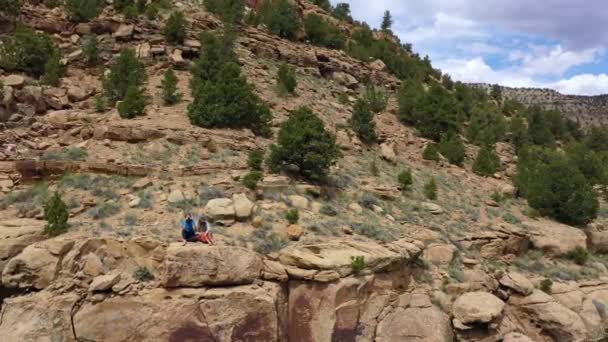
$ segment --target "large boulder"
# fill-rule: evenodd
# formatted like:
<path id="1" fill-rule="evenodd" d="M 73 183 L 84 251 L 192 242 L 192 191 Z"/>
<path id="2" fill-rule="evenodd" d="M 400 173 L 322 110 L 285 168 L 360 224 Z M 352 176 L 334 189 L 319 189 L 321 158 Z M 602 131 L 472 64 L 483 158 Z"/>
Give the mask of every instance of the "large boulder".
<path id="1" fill-rule="evenodd" d="M 24 219 L 16 219 L 0 222 L 0 271 L 4 269 L 5 264 L 13 257 L 20 253 L 26 247 L 34 243 L 45 239 L 44 230 L 44 223 L 38 220 Z"/>
<path id="2" fill-rule="evenodd" d="M 166 287 L 197 287 L 209 285 L 213 286 L 249 284 L 260 277 L 262 266 L 262 261 L 259 255 L 247 249 L 227 246 L 185 245 L 177 243 L 169 245 L 166 254 L 166 258 L 162 267 L 161 276 L 161 284 Z"/>
<path id="3" fill-rule="evenodd" d="M 580 229 L 548 220 L 538 220 L 525 222 L 526 226 L 530 227 L 529 233 L 531 242 L 534 247 L 541 250 L 550 255 L 557 256 L 563 256 L 574 250 L 578 247 L 586 249 L 586 242 L 587 238 L 585 233 Z"/>
<path id="4" fill-rule="evenodd" d="M 412 301 L 411 299 L 407 305 L 397 307 L 394 311 L 385 316 L 378 325 L 375 342 L 383 342 L 417 341 L 440 342 L 449 342 L 453 341 L 453 334 L 449 316 L 433 305 L 427 297 L 425 301 Z"/>
<path id="5" fill-rule="evenodd" d="M 63 295 L 44 291 L 12 298 L 6 298 L 2 304 L 2 320 L 0 320 L 0 341 L 75 341 L 72 331 L 71 318 L 71 310 L 78 301 L 80 297 L 75 293 L 70 293 Z"/>
<path id="6" fill-rule="evenodd" d="M 578 341 L 582 342 L 587 340 L 587 332 L 585 324 L 579 315 L 567 308 L 545 293 L 539 290 L 535 290 L 531 295 L 525 297 L 516 295 L 510 297 L 505 312 L 506 318 L 503 323 L 506 324 L 515 324 L 517 330 L 522 332 L 534 341 Z"/>
<path id="7" fill-rule="evenodd" d="M 502 313 L 505 303 L 494 295 L 486 292 L 479 292 L 481 291 L 465 293 L 457 298 L 453 305 L 453 314 L 455 319 L 464 324 L 475 323 L 486 323 L 491 321 L 498 317 Z"/>
<path id="8" fill-rule="evenodd" d="M 27 247 L 18 255 L 10 260 L 5 266 L 2 275 L 2 282 L 5 287 L 12 288 L 39 289 L 43 289 L 49 285 L 55 278 L 61 268 L 61 258 L 71 249 L 75 241 L 59 238 L 36 243 Z"/>
<path id="9" fill-rule="evenodd" d="M 532 283 L 527 277 L 520 273 L 514 272 L 509 272 L 504 275 L 500 280 L 500 284 L 517 292 L 523 295 L 528 295 L 532 293 L 534 289 L 534 285 Z"/>
<path id="10" fill-rule="evenodd" d="M 449 244 L 430 244 L 424 251 L 423 255 L 423 259 L 433 264 L 442 265 L 448 265 L 453 261 L 454 255 L 456 251 L 456 246 Z"/>
<path id="11" fill-rule="evenodd" d="M 203 210 L 204 214 L 208 218 L 212 221 L 234 221 L 236 213 L 234 203 L 232 199 L 226 198 L 217 198 L 209 201 L 205 206 Z"/>
<path id="12" fill-rule="evenodd" d="M 238 220 L 246 220 L 251 216 L 254 209 L 256 205 L 250 200 L 249 200 L 245 194 L 234 194 L 232 198 L 234 209 L 235 215 Z"/>

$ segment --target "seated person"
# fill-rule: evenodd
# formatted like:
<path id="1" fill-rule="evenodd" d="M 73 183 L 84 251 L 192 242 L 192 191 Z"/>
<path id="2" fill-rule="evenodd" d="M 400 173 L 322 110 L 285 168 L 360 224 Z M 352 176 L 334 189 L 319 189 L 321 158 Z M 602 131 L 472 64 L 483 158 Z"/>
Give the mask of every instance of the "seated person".
<path id="1" fill-rule="evenodd" d="M 215 245 L 214 239 L 210 229 L 210 225 L 203 216 L 201 216 L 198 221 L 198 227 L 200 232 L 199 235 L 199 240 L 204 243 L 206 243 L 212 246 Z"/>
<path id="2" fill-rule="evenodd" d="M 181 232 L 184 243 L 184 245 L 188 242 L 194 242 L 199 241 L 199 234 L 196 233 L 196 223 L 194 219 L 192 217 L 191 213 L 187 213 L 186 217 L 182 222 L 182 232 Z"/>

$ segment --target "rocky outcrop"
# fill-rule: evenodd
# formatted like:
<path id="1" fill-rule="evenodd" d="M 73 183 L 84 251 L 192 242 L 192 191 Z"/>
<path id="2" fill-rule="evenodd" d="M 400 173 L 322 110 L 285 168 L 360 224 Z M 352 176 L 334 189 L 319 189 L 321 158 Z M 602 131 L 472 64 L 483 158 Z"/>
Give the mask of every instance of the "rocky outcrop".
<path id="1" fill-rule="evenodd" d="M 161 282 L 165 287 L 179 287 L 224 286 L 248 284 L 259 278 L 262 268 L 262 261 L 259 255 L 249 250 L 235 247 L 221 246 L 211 247 L 200 245 L 195 246 L 178 244 L 171 244 L 167 250 L 166 259 L 162 267 Z"/>
<path id="2" fill-rule="evenodd" d="M 501 314 L 505 304 L 502 300 L 491 294 L 486 292 L 469 292 L 457 298 L 453 305 L 453 310 L 454 318 L 463 324 L 476 323 L 487 323 L 495 319 Z"/>
<path id="3" fill-rule="evenodd" d="M 13 219 L 15 220 L 4 221 L 0 223 L 0 270 L 4 269 L 5 264 L 13 257 L 19 254 L 26 247 L 34 243 L 45 239 L 44 230 L 44 223 L 38 220 L 22 219 Z"/>
<path id="4" fill-rule="evenodd" d="M 580 229 L 555 222 L 546 220 L 541 220 L 537 221 L 530 221 L 523 223 L 530 228 L 530 241 L 534 247 L 550 255 L 559 256 L 563 256 L 579 247 L 585 249 L 587 248 L 587 238 L 584 232 Z"/>

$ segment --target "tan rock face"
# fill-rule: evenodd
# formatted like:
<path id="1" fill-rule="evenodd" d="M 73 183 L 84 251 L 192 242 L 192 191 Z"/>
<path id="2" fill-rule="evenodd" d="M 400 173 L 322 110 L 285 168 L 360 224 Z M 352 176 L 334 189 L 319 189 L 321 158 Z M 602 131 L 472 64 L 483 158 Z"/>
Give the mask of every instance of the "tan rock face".
<path id="1" fill-rule="evenodd" d="M 515 272 L 509 272 L 503 276 L 500 280 L 500 284 L 504 286 L 514 290 L 519 293 L 523 295 L 528 295 L 532 293 L 534 289 L 534 286 L 528 278 L 522 274 Z"/>
<path id="2" fill-rule="evenodd" d="M 256 205 L 250 200 L 249 200 L 245 194 L 235 194 L 232 199 L 234 207 L 235 215 L 238 220 L 246 220 L 251 216 L 254 209 Z"/>
<path id="3" fill-rule="evenodd" d="M 464 324 L 475 323 L 479 322 L 484 323 L 490 322 L 501 314 L 505 304 L 502 300 L 491 294 L 486 292 L 470 292 L 464 294 L 457 298 L 453 305 L 453 310 L 454 318 Z"/>
<path id="4" fill-rule="evenodd" d="M 584 323 L 580 317 L 574 312 L 562 305 L 550 296 L 539 290 L 535 290 L 532 294 L 526 297 L 516 296 L 511 296 L 508 302 L 507 310 L 505 312 L 509 322 L 516 322 L 517 329 L 523 332 L 534 341 L 560 340 L 561 341 L 586 341 L 587 331 Z"/>
<path id="5" fill-rule="evenodd" d="M 70 311 L 79 298 L 78 295 L 74 293 L 63 295 L 59 295 L 49 292 L 43 291 L 38 293 L 12 298 L 6 298 L 2 306 L 3 315 L 0 324 L 0 341 L 75 341 L 72 332 Z"/>
<path id="6" fill-rule="evenodd" d="M 34 243 L 45 239 L 44 232 L 44 223 L 38 220 L 22 219 L 13 219 L 15 220 L 4 221 L 0 223 L 0 270 L 4 268 L 4 266 L 9 259 L 15 256 L 28 246 Z"/>
<path id="7" fill-rule="evenodd" d="M 455 246 L 446 244 L 433 244 L 428 246 L 425 250 L 423 254 L 423 259 L 431 263 L 441 265 L 446 265 L 450 264 L 453 259 L 456 248 Z"/>
<path id="8" fill-rule="evenodd" d="M 255 253 L 246 249 L 227 246 L 218 246 L 212 247 L 204 245 L 191 245 L 183 246 L 180 242 L 169 246 L 167 250 L 166 259 L 162 267 L 161 282 L 165 287 L 196 287 L 208 285 L 233 285 L 248 284 L 260 277 L 262 266 L 262 259 Z"/>
<path id="9" fill-rule="evenodd" d="M 448 342 L 453 341 L 453 335 L 450 321 L 448 316 L 438 308 L 434 306 L 418 307 L 398 308 L 393 312 L 385 317 L 379 324 L 376 339 L 377 342 L 396 342 L 414 340 L 418 341 L 441 342 Z"/>
<path id="10" fill-rule="evenodd" d="M 525 224 L 531 227 L 530 236 L 530 240 L 535 248 L 542 250 L 549 254 L 556 256 L 564 256 L 578 247 L 586 249 L 586 242 L 587 238 L 584 232 L 580 229 L 555 222 L 546 220 L 525 222 Z"/>
<path id="11" fill-rule="evenodd" d="M 235 212 L 235 208 L 233 200 L 226 198 L 219 198 L 217 199 L 213 199 L 208 202 L 204 208 L 203 211 L 206 217 L 213 221 L 234 221 L 236 213 Z"/>

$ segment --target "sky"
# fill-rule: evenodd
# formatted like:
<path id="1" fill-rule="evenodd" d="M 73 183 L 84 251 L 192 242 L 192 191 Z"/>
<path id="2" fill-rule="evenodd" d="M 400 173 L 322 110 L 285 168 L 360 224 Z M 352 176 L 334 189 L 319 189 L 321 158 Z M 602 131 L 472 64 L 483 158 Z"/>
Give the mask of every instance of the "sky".
<path id="1" fill-rule="evenodd" d="M 604 27 L 608 21 L 608 7 L 603 0 L 339 0 L 331 0 L 334 5 L 338 2 L 346 2 L 350 4 L 352 15 L 357 20 L 366 22 L 373 27 L 379 27 L 385 10 L 392 12 L 394 23 L 392 29 L 404 43 L 409 42 L 421 56 L 428 55 L 434 66 L 451 75 L 453 79 L 468 82 L 498 83 L 506 86 L 552 88 L 565 94 L 592 95 L 608 93 L 608 51 L 603 47 L 608 46 L 608 30 Z"/>

